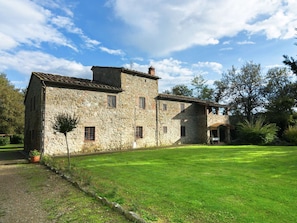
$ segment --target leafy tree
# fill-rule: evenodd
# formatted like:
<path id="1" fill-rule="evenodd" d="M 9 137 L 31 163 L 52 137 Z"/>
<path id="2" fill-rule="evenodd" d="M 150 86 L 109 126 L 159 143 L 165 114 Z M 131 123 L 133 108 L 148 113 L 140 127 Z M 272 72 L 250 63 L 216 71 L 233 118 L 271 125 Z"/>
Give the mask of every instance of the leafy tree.
<path id="1" fill-rule="evenodd" d="M 204 100 L 213 100 L 214 96 L 214 91 L 211 87 L 210 89 L 206 83 L 206 80 L 204 79 L 202 75 L 198 75 L 194 77 L 191 83 L 194 87 L 195 95 L 198 98 Z"/>
<path id="2" fill-rule="evenodd" d="M 287 129 L 293 112 L 293 108 L 295 104 L 296 93 L 295 86 L 290 80 L 290 78 L 286 68 L 281 68 L 277 67 L 269 69 L 265 77 L 266 81 L 266 85 L 263 89 L 263 96 L 265 97 L 266 101 L 265 107 L 267 111 L 266 112 L 266 117 L 268 121 L 272 123 L 276 123 L 279 128 L 279 136 L 281 136 L 284 130 Z"/>
<path id="3" fill-rule="evenodd" d="M 284 59 L 283 63 L 288 66 L 289 66 L 292 71 L 296 76 L 297 74 L 297 60 L 296 60 L 292 57 L 290 57 L 286 55 L 282 56 L 284 57 Z"/>
<path id="4" fill-rule="evenodd" d="M 268 124 L 264 124 L 264 119 L 260 118 L 258 118 L 255 122 L 246 120 L 245 121 L 238 124 L 238 129 L 240 138 L 243 143 L 258 144 L 265 144 L 273 142 L 273 141 L 276 137 L 277 129 L 276 125 L 273 123 Z"/>
<path id="5" fill-rule="evenodd" d="M 79 118 L 74 115 L 72 117 L 70 114 L 64 113 L 60 113 L 62 114 L 58 114 L 54 119 L 53 129 L 58 132 L 63 133 L 65 137 L 67 149 L 68 159 L 68 167 L 70 170 L 70 155 L 67 138 L 67 133 L 72 131 L 72 130 L 76 128 L 79 122 Z"/>
<path id="6" fill-rule="evenodd" d="M 172 88 L 172 94 L 176 95 L 187 96 L 191 96 L 189 97 L 193 96 L 193 94 L 192 90 L 187 87 L 186 85 L 182 84 L 178 85 L 177 85 Z"/>
<path id="7" fill-rule="evenodd" d="M 230 110 L 233 114 L 251 121 L 253 116 L 257 111 L 263 104 L 262 99 L 262 89 L 263 79 L 261 75 L 261 68 L 260 64 L 255 64 L 252 62 L 248 62 L 239 70 L 232 66 L 232 67 L 228 72 L 223 74 L 221 81 L 216 83 L 220 88 L 216 95 L 216 100 L 220 99 L 228 102 L 230 106 Z"/>
<path id="8" fill-rule="evenodd" d="M 18 89 L 17 89 L 10 83 L 5 74 L 0 74 L 0 133 L 13 134 L 23 134 L 24 126 L 24 94 Z"/>

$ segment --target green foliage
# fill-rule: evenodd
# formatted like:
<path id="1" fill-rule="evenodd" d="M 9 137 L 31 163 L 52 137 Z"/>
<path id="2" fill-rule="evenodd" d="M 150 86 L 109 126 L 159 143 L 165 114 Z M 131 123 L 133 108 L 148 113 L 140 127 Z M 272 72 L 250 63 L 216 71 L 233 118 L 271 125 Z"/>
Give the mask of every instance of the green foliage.
<path id="1" fill-rule="evenodd" d="M 194 77 L 191 83 L 194 88 L 195 96 L 196 97 L 203 100 L 213 100 L 214 96 L 214 90 L 207 85 L 206 82 L 206 81 L 201 74 Z"/>
<path id="2" fill-rule="evenodd" d="M 276 137 L 277 131 L 278 129 L 274 123 L 266 124 L 264 124 L 264 120 L 260 118 L 255 121 L 256 122 L 245 120 L 245 121 L 238 124 L 238 128 L 240 140 L 244 143 L 255 144 L 255 145 L 272 143 Z"/>
<path id="3" fill-rule="evenodd" d="M 75 129 L 79 121 L 79 118 L 74 115 L 72 116 L 69 114 L 65 113 L 61 113 L 56 116 L 54 120 L 53 129 L 58 132 L 62 133 L 65 135 L 69 132 L 70 132 L 74 129 Z"/>
<path id="4" fill-rule="evenodd" d="M 216 85 L 219 86 L 219 90 L 216 93 L 216 99 L 222 99 L 230 102 L 230 110 L 232 114 L 241 116 L 246 117 L 246 119 L 250 121 L 253 117 L 257 110 L 262 104 L 262 90 L 263 78 L 261 75 L 261 68 L 260 64 L 254 64 L 253 62 L 249 62 L 242 66 L 240 70 L 233 67 L 226 73 L 223 73 L 221 82 L 216 82 Z"/>
<path id="5" fill-rule="evenodd" d="M 33 149 L 35 150 L 31 150 L 29 153 L 30 158 L 31 157 L 38 156 L 41 154 L 40 151 L 37 150 L 37 149 Z"/>
<path id="6" fill-rule="evenodd" d="M 23 134 L 24 124 L 24 94 L 20 90 L 15 88 L 7 79 L 5 74 L 0 74 L 0 133 L 11 134 Z"/>
<path id="7" fill-rule="evenodd" d="M 193 96 L 193 91 L 186 86 L 187 85 L 181 84 L 179 85 L 177 85 L 172 88 L 172 94 L 175 95 L 188 96 L 192 97 L 190 96 Z"/>
<path id="8" fill-rule="evenodd" d="M 0 137 L 0 146 L 4 146 L 10 144 L 10 137 Z"/>
<path id="9" fill-rule="evenodd" d="M 297 126 L 289 126 L 289 128 L 288 129 L 284 131 L 284 139 L 291 143 L 295 145 L 297 145 Z"/>
<path id="10" fill-rule="evenodd" d="M 15 134 L 17 135 L 13 135 L 10 140 L 10 143 L 13 144 L 23 144 L 24 142 L 24 135 L 20 134 Z"/>

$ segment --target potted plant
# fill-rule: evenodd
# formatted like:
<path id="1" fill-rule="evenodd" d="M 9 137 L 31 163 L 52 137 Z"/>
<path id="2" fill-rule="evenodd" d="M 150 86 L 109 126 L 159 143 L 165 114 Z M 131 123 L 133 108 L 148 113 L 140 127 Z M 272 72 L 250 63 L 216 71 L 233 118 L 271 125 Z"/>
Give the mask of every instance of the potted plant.
<path id="1" fill-rule="evenodd" d="M 30 158 L 30 161 L 33 163 L 39 162 L 40 160 L 40 151 L 39 151 L 36 149 L 32 150 L 31 150 L 29 154 Z"/>

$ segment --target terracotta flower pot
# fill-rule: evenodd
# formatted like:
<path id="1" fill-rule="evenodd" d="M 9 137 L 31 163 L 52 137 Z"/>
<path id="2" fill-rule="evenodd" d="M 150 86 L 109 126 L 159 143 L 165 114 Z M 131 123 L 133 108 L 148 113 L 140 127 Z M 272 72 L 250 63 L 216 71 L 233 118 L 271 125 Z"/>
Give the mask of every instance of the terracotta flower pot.
<path id="1" fill-rule="evenodd" d="M 38 163 L 40 160 L 40 155 L 36 156 L 31 156 L 31 163 Z"/>

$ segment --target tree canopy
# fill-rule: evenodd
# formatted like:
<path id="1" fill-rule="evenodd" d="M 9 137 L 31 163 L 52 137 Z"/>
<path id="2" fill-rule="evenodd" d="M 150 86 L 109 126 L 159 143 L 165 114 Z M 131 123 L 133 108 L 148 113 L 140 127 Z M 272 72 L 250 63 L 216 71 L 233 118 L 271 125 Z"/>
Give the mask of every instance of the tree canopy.
<path id="1" fill-rule="evenodd" d="M 7 134 L 23 134 L 24 128 L 24 93 L 19 89 L 17 89 L 10 83 L 5 74 L 1 73 L 0 76 L 0 133 Z"/>

